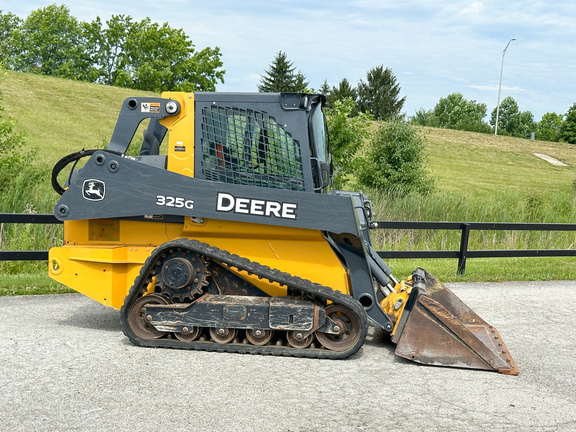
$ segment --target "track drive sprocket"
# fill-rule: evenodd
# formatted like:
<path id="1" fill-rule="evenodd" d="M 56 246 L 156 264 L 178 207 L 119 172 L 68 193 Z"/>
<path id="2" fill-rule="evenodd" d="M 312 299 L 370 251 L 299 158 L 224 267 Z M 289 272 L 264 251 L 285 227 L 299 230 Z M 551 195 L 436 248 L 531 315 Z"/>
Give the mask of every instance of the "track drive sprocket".
<path id="1" fill-rule="evenodd" d="M 203 288 L 209 284 L 208 279 L 210 272 L 206 261 L 202 256 L 197 253 L 184 250 L 173 250 L 162 254 L 156 262 L 153 271 L 157 281 L 156 286 L 160 289 L 160 293 L 165 295 L 175 301 L 183 302 L 187 300 L 191 301 L 203 292 Z"/>

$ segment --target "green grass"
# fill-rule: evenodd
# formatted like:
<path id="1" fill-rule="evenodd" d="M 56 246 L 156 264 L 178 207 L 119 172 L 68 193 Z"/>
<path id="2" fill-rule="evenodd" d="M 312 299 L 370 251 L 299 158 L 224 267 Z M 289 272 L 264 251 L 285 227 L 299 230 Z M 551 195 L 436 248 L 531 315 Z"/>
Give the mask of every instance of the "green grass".
<path id="1" fill-rule="evenodd" d="M 74 291 L 64 286 L 49 278 L 47 271 L 43 272 L 38 272 L 31 273 L 4 274 L 0 286 L 0 296 L 22 295 L 43 294 L 52 294 L 69 293 Z"/>
<path id="2" fill-rule="evenodd" d="M 386 261 L 397 278 L 404 278 L 408 276 L 418 267 L 424 268 L 444 282 L 487 282 L 565 280 L 576 280 L 576 257 L 539 257 L 537 258 L 480 258 L 467 260 L 465 275 L 457 275 L 457 268 L 458 263 L 456 259 L 393 259 Z"/>
<path id="3" fill-rule="evenodd" d="M 440 191 L 457 193 L 465 196 L 498 199 L 498 194 L 517 192 L 521 194 L 532 194 L 546 198 L 569 195 L 573 197 L 572 185 L 575 177 L 576 149 L 575 145 L 497 136 L 492 135 L 431 128 L 421 128 L 429 144 L 429 167 Z M 567 167 L 557 167 L 537 157 L 532 153 L 544 153 L 554 157 L 567 164 Z"/>
<path id="4" fill-rule="evenodd" d="M 466 197 L 456 193 L 440 192 L 425 197 L 409 195 L 391 200 L 387 200 L 377 195 L 374 208 L 379 220 L 396 220 L 474 222 L 522 222 L 545 223 L 575 223 L 576 203 L 574 198 L 567 193 L 562 196 L 546 197 L 529 192 L 525 194 L 515 191 L 504 191 L 497 195 L 485 197 L 468 193 Z M 470 249 L 571 249 L 576 243 L 576 232 L 548 231 L 474 231 L 470 235 Z M 438 230 L 379 230 L 374 233 L 373 239 L 377 247 L 381 249 L 404 250 L 408 249 L 423 250 L 458 250 L 460 242 L 460 231 Z"/>
<path id="5" fill-rule="evenodd" d="M 420 128 L 427 141 L 428 169 L 435 180 L 436 193 L 425 197 L 410 195 L 392 199 L 377 193 L 366 192 L 373 202 L 378 220 L 393 220 L 576 223 L 576 208 L 573 185 L 575 180 L 576 146 L 433 128 Z M 23 73 L 8 72 L 6 79 L 0 83 L 4 114 L 17 119 L 17 129 L 26 133 L 26 145 L 36 150 L 37 156 L 29 172 L 14 178 L 13 190 L 0 196 L 0 212 L 51 212 L 59 196 L 51 189 L 50 174 L 54 163 L 65 155 L 79 150 L 101 147 L 110 139 L 122 101 L 129 96 L 154 95 L 150 93 Z M 575 279 L 576 258 L 542 258 L 468 259 L 465 276 L 456 275 L 457 260 L 389 260 L 395 276 L 405 277 L 417 266 L 425 267 L 444 281 L 483 281 Z M 576 243 L 576 232 L 472 232 L 469 249 L 560 249 L 573 248 Z M 458 250 L 460 240 L 458 231 L 379 231 L 373 233 L 376 249 L 397 250 Z M 4 275 L 0 284 L 0 295 L 12 294 L 62 292 L 67 290 L 47 277 L 44 263 L 0 262 L 0 270 Z M 0 226 L 0 247 L 6 250 L 21 249 L 46 249 L 60 243 L 62 227 L 24 226 Z M 557 167 L 535 156 L 535 152 L 548 154 L 566 163 L 567 167 Z"/>
<path id="6" fill-rule="evenodd" d="M 38 151 L 38 163 L 51 167 L 62 157 L 83 148 L 90 149 L 101 146 L 103 142 L 109 142 L 122 103 L 127 97 L 136 96 L 157 95 L 140 91 L 74 81 L 25 73 L 9 72 L 6 78 L 0 85 L 6 115 L 15 118 L 18 122 L 18 129 L 25 133 L 27 144 Z"/>

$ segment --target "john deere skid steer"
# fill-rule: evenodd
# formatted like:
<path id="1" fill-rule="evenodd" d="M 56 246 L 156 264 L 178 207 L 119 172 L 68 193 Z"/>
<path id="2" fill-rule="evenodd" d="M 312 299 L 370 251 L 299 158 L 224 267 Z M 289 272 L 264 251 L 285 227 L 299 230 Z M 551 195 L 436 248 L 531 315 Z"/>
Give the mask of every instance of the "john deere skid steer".
<path id="1" fill-rule="evenodd" d="M 498 371 L 507 374 L 519 373 L 496 329 L 487 324 L 432 275 L 419 268 L 403 281 L 396 280 L 371 245 L 369 232 L 373 216 L 369 200 L 361 193 L 330 190 L 331 168 L 321 96 L 300 94 L 170 93 L 163 93 L 161 98 L 133 97 L 124 102 L 107 149 L 83 151 L 66 156 L 54 166 L 53 187 L 62 195 L 55 207 L 55 216 L 64 222 L 64 246 L 50 249 L 49 276 L 105 305 L 120 309 L 124 333 L 134 344 L 144 346 L 341 359 L 356 353 L 365 341 L 369 324 L 390 334 L 398 355 L 420 363 Z M 138 156 L 127 156 L 128 148 L 140 122 L 150 118 Z M 67 180 L 61 184 L 57 174 L 72 163 Z M 89 157 L 83 167 L 74 169 L 79 158 Z"/>

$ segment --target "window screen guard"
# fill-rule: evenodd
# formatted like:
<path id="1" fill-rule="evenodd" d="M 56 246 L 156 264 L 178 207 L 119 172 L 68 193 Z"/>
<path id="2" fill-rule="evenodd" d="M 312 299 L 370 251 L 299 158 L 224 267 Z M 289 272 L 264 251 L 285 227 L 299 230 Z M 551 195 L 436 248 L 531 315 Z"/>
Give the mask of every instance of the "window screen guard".
<path id="1" fill-rule="evenodd" d="M 302 157 L 299 143 L 272 117 L 265 112 L 226 106 L 210 105 L 202 108 L 201 134 L 202 170 L 205 179 L 213 181 L 262 187 L 305 191 Z"/>

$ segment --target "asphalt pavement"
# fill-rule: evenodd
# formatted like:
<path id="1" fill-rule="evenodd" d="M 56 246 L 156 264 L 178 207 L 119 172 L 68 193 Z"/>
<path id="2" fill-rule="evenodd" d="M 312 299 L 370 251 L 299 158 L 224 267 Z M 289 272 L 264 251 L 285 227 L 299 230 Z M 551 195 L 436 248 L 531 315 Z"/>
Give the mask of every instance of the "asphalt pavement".
<path id="1" fill-rule="evenodd" d="M 508 376 L 493 372 L 422 366 L 394 356 L 394 346 L 378 331 L 371 329 L 366 345 L 350 359 L 337 361 L 143 348 L 133 346 L 122 333 L 118 312 L 77 294 L 13 297 L 0 297 L 0 430 L 15 431 L 320 431 L 576 431 L 576 281 L 554 282 L 486 283 L 461 283 L 448 285 L 457 295 L 483 318 L 498 329 L 520 370 L 520 376 Z"/>

